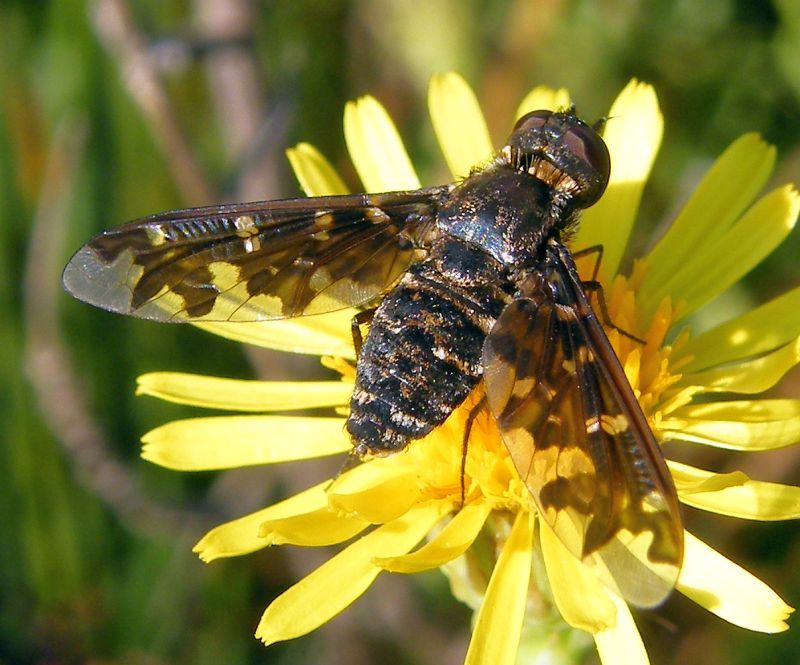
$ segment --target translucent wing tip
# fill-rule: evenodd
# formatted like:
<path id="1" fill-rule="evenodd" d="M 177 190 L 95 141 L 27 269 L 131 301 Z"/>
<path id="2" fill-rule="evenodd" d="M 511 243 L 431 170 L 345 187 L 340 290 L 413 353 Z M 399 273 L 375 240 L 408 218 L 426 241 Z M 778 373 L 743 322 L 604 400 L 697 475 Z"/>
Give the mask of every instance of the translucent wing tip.
<path id="1" fill-rule="evenodd" d="M 62 282 L 66 291 L 79 300 L 106 310 L 127 314 L 132 314 L 131 301 L 132 293 L 127 284 L 132 264 L 129 252 L 123 252 L 115 261 L 108 263 L 101 260 L 90 245 L 85 245 L 71 258 L 62 275 Z"/>

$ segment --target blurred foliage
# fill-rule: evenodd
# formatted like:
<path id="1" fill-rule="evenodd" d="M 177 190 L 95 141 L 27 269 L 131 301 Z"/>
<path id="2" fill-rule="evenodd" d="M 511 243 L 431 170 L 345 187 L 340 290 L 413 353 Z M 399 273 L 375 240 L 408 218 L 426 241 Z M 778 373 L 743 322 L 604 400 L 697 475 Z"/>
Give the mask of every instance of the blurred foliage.
<path id="1" fill-rule="evenodd" d="M 0 13 L 0 274 L 0 372 L 4 378 L 0 398 L 6 442 L 0 450 L 0 663 L 105 663 L 458 662 L 466 642 L 467 612 L 453 600 L 437 574 L 381 583 L 368 594 L 377 608 L 384 592 L 406 608 L 395 624 L 356 607 L 313 636 L 264 650 L 250 635 L 268 601 L 320 560 L 299 550 L 277 550 L 205 567 L 189 551 L 206 526 L 255 509 L 293 486 L 295 478 L 272 469 L 235 474 L 176 474 L 137 462 L 137 438 L 152 426 L 197 412 L 133 396 L 134 378 L 144 371 L 167 369 L 231 376 L 307 376 L 320 371 L 303 359 L 251 353 L 187 327 L 162 326 L 110 315 L 67 300 L 58 290 L 58 275 L 71 250 L 102 229 L 157 210 L 202 203 L 188 198 L 171 149 L 132 94 L 129 64 L 101 35 L 104 12 L 125 4 L 110 0 L 3 0 Z M 426 114 L 426 84 L 433 73 L 451 68 L 463 73 L 479 93 L 495 140 L 503 139 L 520 96 L 536 83 L 569 87 L 584 116 L 599 117 L 631 76 L 654 83 L 666 118 L 665 144 L 647 191 L 636 245 L 643 246 L 676 209 L 714 157 L 739 134 L 756 129 L 777 145 L 781 158 L 775 184 L 800 178 L 800 10 L 793 0 L 750 2 L 743 0 L 515 0 L 341 0 L 250 3 L 244 0 L 142 0 L 127 7 L 132 30 L 157 73 L 201 177 L 199 190 L 210 199 L 290 197 L 298 192 L 281 151 L 301 139 L 316 143 L 358 187 L 345 155 L 340 119 L 345 101 L 368 92 L 378 97 L 395 117 L 426 183 L 446 179 Z M 800 657 L 800 631 L 769 637 L 733 629 L 676 595 L 662 611 L 638 616 L 654 663 L 716 662 L 735 663 L 796 662 Z M 777 588 L 791 604 L 800 604 L 800 548 L 795 525 L 736 525 L 691 512 L 691 527 Z M 718 303 L 714 316 L 799 283 L 800 234 L 795 233 L 747 283 Z M 256 84 L 245 87 L 259 106 L 242 109 L 248 98 L 217 88 L 211 67 L 224 54 L 243 53 L 255 66 Z M 797 484 L 798 455 L 762 456 L 752 475 Z M 229 111 L 254 115 L 258 130 L 251 144 L 232 150 Z M 225 34 L 225 12 L 237 10 L 249 17 L 235 34 Z M 254 194 L 241 183 L 252 165 L 262 164 Z M 87 419 L 102 447 L 79 446 Z M 796 373 L 784 383 L 784 394 L 800 394 Z M 311 468 L 304 484 L 323 477 Z"/>

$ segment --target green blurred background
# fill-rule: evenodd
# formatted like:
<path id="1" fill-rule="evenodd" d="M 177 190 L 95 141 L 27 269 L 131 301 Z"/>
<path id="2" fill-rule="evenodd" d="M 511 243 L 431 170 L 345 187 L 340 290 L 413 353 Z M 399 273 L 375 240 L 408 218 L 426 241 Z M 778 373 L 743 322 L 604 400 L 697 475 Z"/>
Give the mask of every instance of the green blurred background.
<path id="1" fill-rule="evenodd" d="M 316 144 L 358 188 L 344 150 L 341 122 L 344 101 L 368 92 L 382 100 L 398 124 L 426 185 L 447 180 L 426 113 L 426 87 L 431 74 L 453 68 L 463 74 L 479 93 L 496 143 L 504 138 L 520 97 L 537 83 L 569 87 L 584 117 L 599 117 L 632 76 L 654 83 L 666 118 L 665 141 L 644 201 L 636 245 L 641 248 L 667 222 L 714 157 L 742 132 L 756 130 L 778 146 L 780 159 L 773 185 L 800 180 L 800 4 L 792 0 L 639 1 L 387 0 L 252 2 L 245 0 L 1 0 L 0 5 L 0 287 L 0 407 L 4 433 L 0 456 L 0 663 L 460 663 L 467 645 L 469 612 L 451 598 L 442 575 L 383 576 L 369 593 L 335 621 L 306 638 L 264 649 L 251 637 L 261 612 L 271 599 L 325 559 L 327 552 L 280 548 L 204 566 L 190 548 L 209 526 L 245 513 L 334 472 L 342 460 L 215 474 L 179 474 L 138 460 L 139 436 L 157 424 L 203 412 L 132 395 L 137 374 L 165 369 L 238 377 L 325 377 L 315 360 L 251 350 L 185 326 L 165 326 L 112 315 L 69 300 L 60 290 L 59 273 L 70 252 L 96 232 L 153 211 L 224 200 L 265 199 L 299 194 L 282 151 L 302 139 Z M 728 625 L 675 594 L 661 611 L 636 614 L 655 664 L 800 662 L 800 629 L 776 636 L 757 635 Z M 687 511 L 688 527 L 776 588 L 790 604 L 800 604 L 800 541 L 796 524 L 749 524 Z M 800 233 L 796 232 L 767 262 L 704 314 L 714 321 L 800 283 Z M 755 478 L 798 484 L 799 452 L 789 450 L 737 458 L 709 453 L 703 462 L 715 470 L 743 469 Z M 793 372 L 776 392 L 800 396 L 800 374 Z"/>

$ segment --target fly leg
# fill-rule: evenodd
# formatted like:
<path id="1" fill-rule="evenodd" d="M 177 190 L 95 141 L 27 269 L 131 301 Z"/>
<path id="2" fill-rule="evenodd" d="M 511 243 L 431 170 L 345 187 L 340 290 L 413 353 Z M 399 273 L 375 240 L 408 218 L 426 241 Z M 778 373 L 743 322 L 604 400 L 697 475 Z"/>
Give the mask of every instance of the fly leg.
<path id="1" fill-rule="evenodd" d="M 373 307 L 359 312 L 351 319 L 351 331 L 356 357 L 358 360 L 363 344 L 363 336 L 361 330 L 361 326 L 370 322 L 374 316 L 377 308 Z"/>
<path id="2" fill-rule="evenodd" d="M 487 403 L 486 395 L 485 395 L 473 406 L 468 415 L 465 423 L 464 434 L 462 441 L 462 454 L 460 474 L 460 506 L 463 508 L 465 501 L 465 481 L 466 467 L 469 439 L 472 427 L 477 416 Z"/>
<path id="3" fill-rule="evenodd" d="M 603 254 L 603 245 L 595 245 L 573 253 L 571 257 L 576 258 L 596 254 L 596 258 L 592 273 L 592 278 L 586 281 L 582 281 L 582 285 L 586 291 L 595 295 L 600 311 L 603 323 L 607 326 L 615 330 L 622 335 L 642 345 L 646 344 L 646 341 L 621 328 L 614 324 L 609 315 L 602 285 L 597 278 Z"/>

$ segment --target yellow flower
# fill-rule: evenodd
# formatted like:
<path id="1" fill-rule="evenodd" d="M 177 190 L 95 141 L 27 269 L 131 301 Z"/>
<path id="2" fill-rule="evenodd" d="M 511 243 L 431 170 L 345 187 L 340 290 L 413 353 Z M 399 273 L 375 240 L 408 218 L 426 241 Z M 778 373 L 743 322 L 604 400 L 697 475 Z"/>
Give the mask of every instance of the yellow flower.
<path id="1" fill-rule="evenodd" d="M 478 612 L 466 662 L 510 664 L 524 653 L 545 649 L 556 620 L 592 635 L 603 663 L 647 663 L 647 655 L 627 604 L 600 583 L 591 570 L 570 554 L 536 513 L 528 492 L 515 471 L 491 417 L 483 411 L 474 422 L 462 480 L 462 438 L 469 409 L 480 398 L 479 389 L 442 426 L 401 453 L 365 463 L 282 502 L 213 529 L 194 548 L 206 562 L 278 544 L 317 546 L 349 542 L 338 554 L 273 601 L 266 610 L 255 634 L 267 644 L 306 634 L 339 613 L 365 591 L 381 571 L 411 573 L 440 566 L 450 578 L 453 593 Z M 751 133 L 735 141 L 716 162 L 664 236 L 627 277 L 617 274 L 643 189 L 661 140 L 662 119 L 652 87 L 633 81 L 613 103 L 605 136 L 612 158 L 611 182 L 602 200 L 584 213 L 574 248 L 603 244 L 602 276 L 611 320 L 645 340 L 646 344 L 606 331 L 658 439 L 747 451 L 781 448 L 800 441 L 800 399 L 750 399 L 773 385 L 800 360 L 800 287 L 697 336 L 681 329 L 685 317 L 739 280 L 787 237 L 798 215 L 800 198 L 792 186 L 783 186 L 755 200 L 773 169 L 775 150 Z M 180 470 L 222 469 L 343 453 L 350 449 L 343 417 L 265 416 L 264 412 L 347 405 L 354 378 L 349 312 L 259 324 L 201 324 L 204 328 L 233 339 L 277 349 L 317 355 L 342 374 L 339 382 L 256 382 L 166 373 L 147 374 L 139 379 L 139 393 L 199 406 L 263 414 L 201 418 L 170 423 L 145 435 L 144 458 Z M 754 631 L 779 632 L 792 609 L 768 586 L 687 532 L 684 563 L 676 589 L 723 619 Z M 800 517 L 800 488 L 752 480 L 740 472 L 723 474 L 669 461 L 681 502 L 696 508 L 745 519 L 778 520 Z M 378 101 L 366 97 L 346 106 L 344 135 L 355 166 L 367 191 L 414 189 L 421 186 L 392 122 Z M 491 157 L 493 150 L 483 117 L 471 89 L 456 74 L 434 77 L 429 95 L 430 115 L 449 168 L 459 178 Z M 292 166 L 308 195 L 344 193 L 346 189 L 327 161 L 309 144 L 300 144 L 288 152 Z M 567 92 L 537 88 L 524 100 L 517 113 L 569 104 Z M 575 640 L 565 649 L 574 655 L 586 646 Z M 462 481 L 467 499 L 461 508 Z"/>

